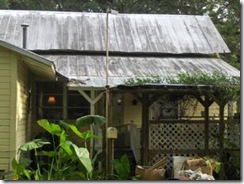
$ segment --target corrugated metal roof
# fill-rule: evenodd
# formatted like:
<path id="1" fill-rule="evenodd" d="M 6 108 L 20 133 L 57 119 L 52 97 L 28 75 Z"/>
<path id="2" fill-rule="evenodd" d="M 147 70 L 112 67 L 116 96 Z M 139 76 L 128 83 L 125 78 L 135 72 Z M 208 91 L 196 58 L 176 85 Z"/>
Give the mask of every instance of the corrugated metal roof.
<path id="1" fill-rule="evenodd" d="M 214 58 L 173 58 L 169 57 L 165 58 L 147 57 L 110 57 L 109 74 L 109 86 L 115 86 L 123 84 L 126 79 L 137 76 L 144 76 L 149 75 L 153 76 L 158 75 L 163 77 L 168 76 L 175 76 L 179 73 L 184 72 L 195 73 L 200 71 L 207 73 L 211 73 L 217 70 L 225 73 L 232 76 L 240 76 L 240 71 L 236 69 L 227 63 L 220 59 Z M 105 68 L 106 57 L 100 56 L 84 56 L 66 55 L 58 56 L 52 55 L 44 56 L 54 62 L 56 67 L 57 72 L 65 76 L 71 80 L 68 86 L 96 87 L 104 87 L 106 75 Z"/>
<path id="2" fill-rule="evenodd" d="M 31 72 L 35 74 L 43 77 L 43 78 L 47 77 L 47 78 L 55 80 L 56 79 L 56 75 L 55 66 L 53 62 L 41 56 L 27 50 L 23 49 L 11 44 L 4 41 L 0 40 L 0 47 L 2 47 L 8 49 L 17 53 L 20 54 L 23 59 L 23 60 L 27 65 Z"/>
<path id="3" fill-rule="evenodd" d="M 198 53 L 202 54 L 223 53 L 229 52 L 228 48 L 208 16 L 178 15 L 141 14 L 140 14 L 120 14 L 116 15 L 109 15 L 110 39 L 110 51 L 127 52 L 166 53 L 180 54 L 185 53 Z M 102 13 L 66 12 L 32 11 L 0 10 L 0 39 L 1 39 L 18 46 L 22 46 L 22 31 L 21 24 L 25 23 L 29 24 L 27 46 L 28 50 L 50 50 L 54 49 L 71 50 L 105 51 L 105 28 L 106 14 Z"/>

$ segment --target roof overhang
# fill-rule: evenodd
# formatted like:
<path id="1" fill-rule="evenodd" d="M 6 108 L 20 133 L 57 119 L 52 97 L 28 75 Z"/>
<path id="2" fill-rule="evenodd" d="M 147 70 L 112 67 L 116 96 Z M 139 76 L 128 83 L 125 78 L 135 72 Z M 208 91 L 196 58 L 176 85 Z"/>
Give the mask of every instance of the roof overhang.
<path id="1" fill-rule="evenodd" d="M 166 77 L 170 76 L 175 77 L 180 73 L 184 72 L 193 73 L 200 72 L 212 74 L 213 72 L 220 71 L 227 74 L 225 75 L 240 77 L 240 71 L 230 65 L 224 61 L 218 58 L 203 58 L 173 57 L 125 57 L 113 56 L 109 58 L 109 80 L 108 85 L 111 87 L 115 87 L 121 85 L 125 85 L 125 81 L 133 77 L 148 76 L 155 76 Z M 95 56 L 73 55 L 44 55 L 48 59 L 54 61 L 56 68 L 57 72 L 58 72 L 69 79 L 68 86 L 73 89 L 77 87 L 87 89 L 105 89 L 106 83 L 106 74 L 105 70 L 106 58 L 105 56 Z"/>
<path id="2" fill-rule="evenodd" d="M 1 40 L 0 41 L 0 46 L 4 48 L 14 52 L 20 55 L 20 59 L 21 58 L 23 62 L 25 62 L 28 67 L 32 73 L 38 76 L 52 80 L 54 80 L 56 79 L 56 75 L 55 66 L 53 62 L 41 56 L 22 48 L 16 46 Z"/>

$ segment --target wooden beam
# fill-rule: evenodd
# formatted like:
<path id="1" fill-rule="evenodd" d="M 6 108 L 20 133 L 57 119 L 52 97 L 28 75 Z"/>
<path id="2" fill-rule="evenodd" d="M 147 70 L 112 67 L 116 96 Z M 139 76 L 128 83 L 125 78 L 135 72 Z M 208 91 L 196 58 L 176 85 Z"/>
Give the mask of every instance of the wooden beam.
<path id="1" fill-rule="evenodd" d="M 67 89 L 67 84 L 65 81 L 63 84 L 63 119 L 66 120 L 67 120 L 67 92 L 68 94 Z"/>
<path id="2" fill-rule="evenodd" d="M 142 112 L 142 137 L 141 135 L 142 143 L 142 147 L 141 151 L 142 163 L 143 165 L 147 165 L 148 164 L 149 148 L 149 104 L 149 94 L 143 94 Z"/>
<path id="3" fill-rule="evenodd" d="M 205 95 L 205 101 L 204 105 L 205 117 L 204 116 L 205 124 L 205 138 L 204 143 L 205 151 L 207 154 L 209 147 L 209 105 L 210 107 L 209 103 L 210 104 L 209 102 L 210 100 L 208 95 Z"/>
<path id="4" fill-rule="evenodd" d="M 219 124 L 219 142 L 220 154 L 220 158 L 222 158 L 223 151 L 224 147 L 224 132 L 225 128 L 224 121 L 224 110 L 225 106 L 224 104 L 220 104 L 219 109 L 219 121 L 220 119 Z"/>
<path id="5" fill-rule="evenodd" d="M 96 91 L 92 90 L 91 89 L 91 97 L 88 96 L 84 91 L 85 90 L 83 90 L 79 88 L 79 89 L 76 90 L 91 104 L 94 105 L 103 97 L 104 93 L 104 92 L 99 93 L 95 98 L 95 94 L 92 94 L 92 93 L 96 93 L 94 92 Z"/>

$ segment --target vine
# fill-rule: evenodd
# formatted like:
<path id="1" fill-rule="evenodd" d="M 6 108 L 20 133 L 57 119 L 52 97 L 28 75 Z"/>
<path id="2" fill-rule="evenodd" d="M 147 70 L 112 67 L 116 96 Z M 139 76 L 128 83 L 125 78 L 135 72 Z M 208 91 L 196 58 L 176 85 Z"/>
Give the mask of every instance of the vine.
<path id="1" fill-rule="evenodd" d="M 231 100 L 235 99 L 240 96 L 240 77 L 234 77 L 218 71 L 214 71 L 213 73 L 206 73 L 200 72 L 191 74 L 187 72 L 181 73 L 175 76 L 177 77 L 170 76 L 162 77 L 158 75 L 152 75 L 138 76 L 130 78 L 126 80 L 125 79 L 125 84 L 131 86 L 151 84 L 176 84 L 193 85 L 200 86 L 198 85 L 203 85 L 210 86 L 210 93 L 214 94 L 217 98 L 225 103 Z M 182 97 L 181 104 L 181 108 L 180 110 L 182 115 L 186 113 L 185 112 L 190 106 L 196 109 L 197 103 L 192 104 L 192 96 L 184 95 L 186 96 Z"/>
<path id="2" fill-rule="evenodd" d="M 215 95 L 222 98 L 223 100 L 227 100 L 234 99 L 240 95 L 240 77 L 229 76 L 229 75 L 223 73 L 218 71 L 215 71 L 211 74 L 209 74 L 201 72 L 192 74 L 187 73 L 181 73 L 175 78 L 170 77 L 166 77 L 166 79 L 167 83 L 176 84 L 183 84 L 200 85 L 204 85 L 211 86 L 211 92 Z"/>

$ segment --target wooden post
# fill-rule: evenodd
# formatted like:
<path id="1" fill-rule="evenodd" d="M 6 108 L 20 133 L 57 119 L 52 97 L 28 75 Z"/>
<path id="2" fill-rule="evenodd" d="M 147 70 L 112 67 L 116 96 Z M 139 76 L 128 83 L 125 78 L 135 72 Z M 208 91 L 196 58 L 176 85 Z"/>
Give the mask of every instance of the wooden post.
<path id="1" fill-rule="evenodd" d="M 224 121 L 224 109 L 225 105 L 224 104 L 220 104 L 219 107 L 219 119 L 220 119 L 219 123 L 220 121 L 219 126 L 219 142 L 220 154 L 220 158 L 222 158 L 223 151 L 224 147 L 224 132 L 225 128 Z"/>
<path id="2" fill-rule="evenodd" d="M 142 142 L 142 147 L 141 151 L 142 159 L 142 163 L 143 165 L 147 165 L 148 163 L 149 141 L 149 105 L 148 103 L 149 99 L 149 95 L 147 94 L 143 94 L 142 112 L 142 136 L 141 134 Z"/>
<path id="3" fill-rule="evenodd" d="M 204 105 L 205 113 L 205 118 L 204 116 L 205 120 L 204 118 L 205 122 L 205 136 L 204 145 L 205 153 L 207 153 L 209 148 L 209 108 L 210 104 L 209 103 L 209 99 L 208 95 L 205 95 L 205 101 Z"/>
<path id="4" fill-rule="evenodd" d="M 63 84 L 63 119 L 66 120 L 67 120 L 67 95 L 68 93 L 67 88 L 67 84 L 65 81 Z"/>
<path id="5" fill-rule="evenodd" d="M 209 108 L 213 103 L 215 101 L 211 100 L 210 99 L 210 98 L 208 94 L 205 95 L 205 100 L 204 100 L 199 96 L 195 95 L 195 97 L 204 107 L 205 116 L 204 114 L 205 127 L 204 127 L 205 129 L 205 133 L 204 144 L 205 154 L 208 153 L 209 145 Z"/>

